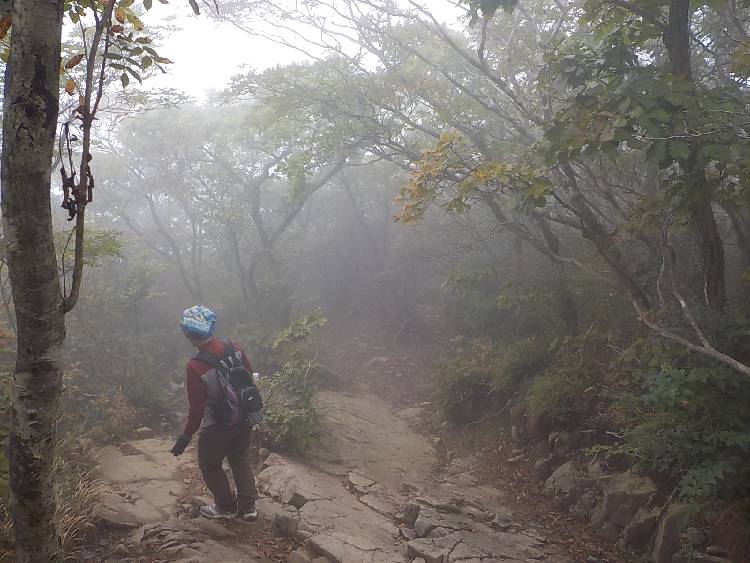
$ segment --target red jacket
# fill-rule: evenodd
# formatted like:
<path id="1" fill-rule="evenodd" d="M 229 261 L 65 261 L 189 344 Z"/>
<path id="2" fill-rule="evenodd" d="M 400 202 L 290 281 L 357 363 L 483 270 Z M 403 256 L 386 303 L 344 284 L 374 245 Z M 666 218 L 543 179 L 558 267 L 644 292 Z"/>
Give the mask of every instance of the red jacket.
<path id="1" fill-rule="evenodd" d="M 201 377 L 205 373 L 213 367 L 191 357 L 186 366 L 186 387 L 189 405 L 188 415 L 183 434 L 189 439 L 198 430 L 201 424 L 207 400 L 207 388 Z M 206 352 L 218 358 L 222 358 L 224 351 L 224 346 L 221 340 L 213 338 L 199 347 L 199 352 Z M 251 364 L 245 353 L 235 343 L 230 341 L 235 348 L 241 351 L 243 364 L 249 372 L 253 372 Z"/>

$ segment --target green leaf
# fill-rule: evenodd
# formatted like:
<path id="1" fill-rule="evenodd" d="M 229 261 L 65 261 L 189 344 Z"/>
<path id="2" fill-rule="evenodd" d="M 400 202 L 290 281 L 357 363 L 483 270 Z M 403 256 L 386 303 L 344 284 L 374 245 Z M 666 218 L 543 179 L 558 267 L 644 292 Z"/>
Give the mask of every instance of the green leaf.
<path id="1" fill-rule="evenodd" d="M 129 73 L 140 83 L 142 83 L 142 79 L 139 73 L 129 67 L 126 67 L 125 70 Z"/>
<path id="2" fill-rule="evenodd" d="M 129 83 L 129 78 L 126 72 L 123 72 L 120 77 L 120 78 L 123 88 L 127 87 Z"/>
<path id="3" fill-rule="evenodd" d="M 190 5 L 195 15 L 199 15 L 200 13 L 200 9 L 198 5 L 196 0 L 189 0 Z"/>
<path id="4" fill-rule="evenodd" d="M 151 9 L 152 7 L 152 0 L 143 0 L 143 3 L 144 7 L 147 11 Z"/>

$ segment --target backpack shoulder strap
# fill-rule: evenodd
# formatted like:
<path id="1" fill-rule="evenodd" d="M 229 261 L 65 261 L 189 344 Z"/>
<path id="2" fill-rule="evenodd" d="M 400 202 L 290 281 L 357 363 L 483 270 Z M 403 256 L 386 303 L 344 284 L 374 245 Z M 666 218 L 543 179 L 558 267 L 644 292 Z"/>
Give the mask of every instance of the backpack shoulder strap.
<path id="1" fill-rule="evenodd" d="M 215 368 L 221 362 L 221 358 L 218 358 L 204 351 L 201 351 L 192 358 Z"/>
<path id="2" fill-rule="evenodd" d="M 233 357 L 235 352 L 235 348 L 230 342 L 226 341 L 222 342 L 223 346 L 223 353 L 221 357 L 217 357 L 205 351 L 201 351 L 192 358 L 215 368 L 224 367 L 231 367 L 231 359 L 229 366 L 225 360 Z"/>

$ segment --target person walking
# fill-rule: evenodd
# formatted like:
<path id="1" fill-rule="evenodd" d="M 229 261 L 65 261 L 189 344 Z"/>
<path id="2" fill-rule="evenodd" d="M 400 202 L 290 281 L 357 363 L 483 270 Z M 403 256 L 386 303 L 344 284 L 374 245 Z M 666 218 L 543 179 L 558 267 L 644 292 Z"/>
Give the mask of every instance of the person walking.
<path id="1" fill-rule="evenodd" d="M 238 365 L 243 367 L 252 374 L 252 366 L 245 352 L 231 341 L 223 342 L 213 336 L 217 317 L 211 309 L 200 304 L 183 311 L 180 318 L 180 326 L 187 340 L 198 350 L 198 354 L 188 361 L 186 369 L 186 387 L 189 409 L 183 433 L 177 440 L 171 451 L 174 456 L 182 455 L 194 434 L 198 431 L 198 462 L 204 481 L 214 498 L 214 504 L 200 507 L 200 514 L 210 518 L 231 518 L 238 517 L 248 520 L 256 520 L 258 493 L 250 458 L 251 430 L 250 425 L 240 417 L 227 416 L 227 394 L 233 392 L 219 372 L 220 367 Z M 222 465 L 225 457 L 228 461 L 236 487 L 236 496 L 232 491 Z"/>

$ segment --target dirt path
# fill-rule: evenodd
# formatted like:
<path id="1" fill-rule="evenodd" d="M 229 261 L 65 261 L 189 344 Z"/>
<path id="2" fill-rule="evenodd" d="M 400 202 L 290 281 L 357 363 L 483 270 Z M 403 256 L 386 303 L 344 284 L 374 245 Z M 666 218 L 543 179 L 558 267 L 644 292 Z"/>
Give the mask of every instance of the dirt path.
<path id="1" fill-rule="evenodd" d="M 431 436 L 419 431 L 437 415 L 430 369 L 439 348 L 434 334 L 421 343 L 417 338 L 397 345 L 388 331 L 366 322 L 335 323 L 326 331 L 321 348 L 321 362 L 330 374 L 317 397 L 320 421 L 318 442 L 306 460 L 296 460 L 272 453 L 258 469 L 258 485 L 264 496 L 260 503 L 262 519 L 258 524 L 197 519 L 197 507 L 203 502 L 191 449 L 179 461 L 169 454 L 171 441 L 149 435 L 99 451 L 102 478 L 109 490 L 101 517 L 110 535 L 87 555 L 94 560 L 197 561 L 289 561 L 293 563 L 398 563 L 411 561 L 433 563 L 492 563 L 502 561 L 570 561 L 551 532 L 528 522 L 508 510 L 502 491 L 484 485 L 471 474 L 477 459 L 466 457 L 441 465 Z M 286 537 L 282 539 L 272 533 L 272 528 Z"/>
<path id="2" fill-rule="evenodd" d="M 431 437 L 419 431 L 439 415 L 434 398 L 433 364 L 442 347 L 435 334 L 395 343 L 389 331 L 365 320 L 333 323 L 323 337 L 320 362 L 331 375 L 317 399 L 322 418 L 320 447 L 311 455 L 305 477 L 289 477 L 303 468 L 287 460 L 272 459 L 261 475 L 261 488 L 288 506 L 291 489 L 298 492 L 302 506 L 292 513 L 311 553 L 324 554 L 332 561 L 412 561 L 420 557 L 429 562 L 469 561 L 475 563 L 536 560 L 569 561 L 548 531 L 524 522 L 507 509 L 502 491 L 484 486 L 471 475 L 474 458 L 457 459 L 445 468 L 440 463 Z M 337 506 L 320 507 L 325 497 L 336 499 Z M 372 513 L 385 517 L 386 522 L 371 522 Z M 362 505 L 370 509 L 363 521 Z M 340 528 L 343 520 L 348 524 L 345 532 Z M 380 536 L 384 527 L 388 532 L 385 538 Z"/>

